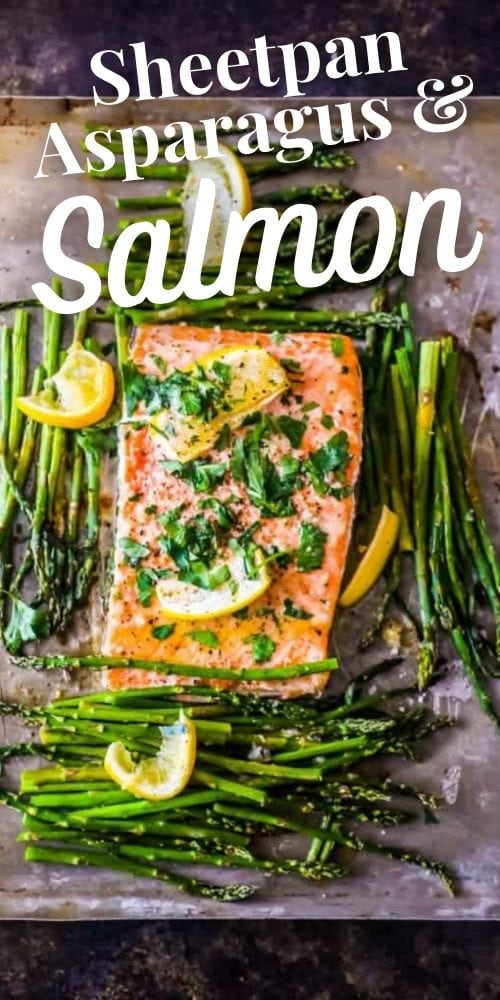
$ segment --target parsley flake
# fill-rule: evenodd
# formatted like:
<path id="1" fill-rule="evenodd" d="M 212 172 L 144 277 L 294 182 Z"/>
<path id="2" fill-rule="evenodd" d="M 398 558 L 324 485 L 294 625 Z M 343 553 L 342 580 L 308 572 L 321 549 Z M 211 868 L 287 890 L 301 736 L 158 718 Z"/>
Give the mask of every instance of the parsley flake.
<path id="1" fill-rule="evenodd" d="M 119 540 L 119 546 L 123 554 L 123 559 L 125 564 L 135 567 L 144 558 L 150 553 L 148 547 L 137 541 L 131 538 L 124 537 Z"/>
<path id="2" fill-rule="evenodd" d="M 219 484 L 223 479 L 227 469 L 227 463 L 217 463 L 203 459 L 196 459 L 183 463 L 177 460 L 163 460 L 159 463 L 165 470 L 186 482 L 192 486 L 195 492 L 211 492 L 215 486 Z"/>
<path id="3" fill-rule="evenodd" d="M 50 635 L 50 627 L 46 609 L 33 607 L 12 594 L 8 594 L 11 601 L 11 614 L 9 622 L 4 634 L 5 645 L 9 652 L 16 654 L 24 643 L 45 638 Z"/>
<path id="4" fill-rule="evenodd" d="M 165 640 L 169 638 L 173 633 L 175 629 L 175 623 L 170 623 L 154 627 L 151 631 L 151 635 L 156 639 L 161 640 Z"/>
<path id="5" fill-rule="evenodd" d="M 299 362 L 294 359 L 288 358 L 282 358 L 280 363 L 284 369 L 292 373 L 302 373 L 302 368 Z"/>
<path id="6" fill-rule="evenodd" d="M 276 417 L 276 424 L 281 433 L 285 435 L 293 448 L 299 448 L 301 444 L 303 436 L 307 427 L 307 420 L 299 420 L 285 414 Z"/>
<path id="7" fill-rule="evenodd" d="M 276 648 L 276 644 L 268 635 L 256 633 L 250 636 L 244 641 L 248 644 L 251 644 L 254 663 L 262 663 L 270 660 Z"/>
<path id="8" fill-rule="evenodd" d="M 319 449 L 310 455 L 304 467 L 314 489 L 321 497 L 333 492 L 334 487 L 328 486 L 327 477 L 334 472 L 338 478 L 342 479 L 350 459 L 348 437 L 346 431 L 342 430 L 335 434 Z"/>
<path id="9" fill-rule="evenodd" d="M 219 647 L 219 640 L 216 634 L 210 630 L 194 630 L 186 634 L 201 645 L 211 649 L 215 649 Z"/>
<path id="10" fill-rule="evenodd" d="M 304 610 L 295 605 L 291 599 L 287 597 L 284 601 L 283 614 L 288 617 L 300 620 L 308 620 L 312 618 L 312 615 Z"/>
<path id="11" fill-rule="evenodd" d="M 325 551 L 325 546 L 328 536 L 324 531 L 312 522 L 302 522 L 300 526 L 299 541 L 299 546 L 297 550 L 297 565 L 299 572 L 309 572 L 321 568 L 323 564 Z"/>
<path id="12" fill-rule="evenodd" d="M 148 413 L 155 413 L 163 409 L 171 409 L 178 413 L 196 417 L 207 422 L 213 419 L 225 406 L 225 387 L 228 381 L 227 365 L 214 363 L 208 372 L 201 364 L 195 364 L 190 371 L 175 370 L 165 378 L 159 379 L 155 375 L 142 373 L 130 360 L 122 366 L 128 414 L 133 413 L 142 401 Z"/>

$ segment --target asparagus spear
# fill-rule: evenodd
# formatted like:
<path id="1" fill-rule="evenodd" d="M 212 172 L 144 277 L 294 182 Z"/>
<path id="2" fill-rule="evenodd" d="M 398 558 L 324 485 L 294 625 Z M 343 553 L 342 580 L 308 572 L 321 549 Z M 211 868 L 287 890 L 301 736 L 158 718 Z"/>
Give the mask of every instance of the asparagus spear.
<path id="1" fill-rule="evenodd" d="M 406 511 L 411 512 L 412 463 L 412 448 L 409 422 L 405 404 L 404 391 L 399 366 L 391 363 L 390 370 L 394 417 L 396 422 L 401 463 L 401 475 L 404 503 Z"/>
<path id="2" fill-rule="evenodd" d="M 76 599 L 75 586 L 78 564 L 78 556 L 76 550 L 79 535 L 80 517 L 82 502 L 82 494 L 84 470 L 84 459 L 83 452 L 75 435 L 72 444 L 70 487 L 66 533 L 67 569 L 67 583 L 65 600 L 66 610 L 66 619 L 71 612 Z"/>
<path id="3" fill-rule="evenodd" d="M 3 324 L 0 328 L 0 358 L 1 398 L 2 404 L 0 428 L 0 454 L 2 473 L 2 477 L 0 485 L 0 511 L 4 511 L 7 498 L 9 494 L 9 485 L 6 471 L 8 459 L 8 446 L 10 415 L 11 393 L 12 351 L 12 341 L 11 330 Z M 5 621 L 6 601 L 10 570 L 10 554 L 11 546 L 7 530 L 3 530 L 0 535 L 0 628 L 3 634 Z"/>
<path id="4" fill-rule="evenodd" d="M 50 543 L 45 533 L 50 500 L 49 477 L 54 441 L 54 428 L 44 424 L 41 431 L 40 445 L 36 475 L 35 499 L 30 544 L 31 554 L 41 593 L 46 600 L 51 614 L 57 617 L 59 609 L 58 595 L 55 593 Z M 43 366 L 48 379 L 56 372 L 58 366 L 62 331 L 62 317 L 45 309 L 44 314 L 44 343 Z M 54 279 L 52 285 L 57 294 L 62 294 L 62 287 L 59 279 Z"/>
<path id="5" fill-rule="evenodd" d="M 18 455 L 21 442 L 24 422 L 24 416 L 17 406 L 17 398 L 26 392 L 28 368 L 28 315 L 24 309 L 16 310 L 12 337 L 13 353 L 11 412 L 9 424 L 8 445 L 9 462 L 13 469 L 17 463 Z"/>
<path id="6" fill-rule="evenodd" d="M 27 420 L 20 449 L 18 462 L 13 477 L 9 480 L 11 487 L 4 506 L 0 513 L 0 542 L 6 538 L 11 530 L 18 504 L 24 513 L 28 515 L 28 522 L 31 518 L 31 509 L 24 498 L 24 491 L 32 464 L 39 432 L 39 426 L 34 420 Z M 10 586 L 11 593 L 18 594 L 22 581 L 31 568 L 31 554 L 28 546 L 25 552 L 23 558 L 17 569 Z M 39 365 L 35 370 L 32 383 L 31 392 L 36 393 L 41 390 L 45 376 L 44 368 Z"/>
<path id="7" fill-rule="evenodd" d="M 36 667 L 45 669 L 76 668 L 81 667 L 99 669 L 114 668 L 112 667 L 140 669 L 152 672 L 212 680 L 248 681 L 265 680 L 269 677 L 268 668 L 259 668 L 231 669 L 182 664 L 99 655 L 69 656 L 64 653 L 52 656 L 18 657 L 16 663 L 22 667 Z M 334 658 L 273 668 L 273 680 L 286 680 L 318 673 L 329 672 L 338 668 L 338 661 Z"/>
<path id="8" fill-rule="evenodd" d="M 251 887 L 243 884 L 218 887 L 195 879 L 165 871 L 154 865 L 135 862 L 119 856 L 112 850 L 91 851 L 87 852 L 67 850 L 55 847 L 41 847 L 31 844 L 25 851 L 25 859 L 28 861 L 110 869 L 143 877 L 151 877 L 172 885 L 191 894 L 219 900 L 225 902 L 241 901 L 250 897 L 256 891 Z"/>
<path id="9" fill-rule="evenodd" d="M 283 188 L 260 195 L 256 198 L 256 203 L 265 205 L 290 204 L 298 202 L 316 204 L 321 202 L 336 203 L 347 203 L 359 196 L 356 192 L 341 184 L 336 185 L 326 184 L 316 184 L 308 187 L 293 186 L 288 188 Z M 151 195 L 115 198 L 114 205 L 119 210 L 130 210 L 161 209 L 181 205 L 181 191 L 177 189 L 168 189 L 162 196 Z"/>
<path id="10" fill-rule="evenodd" d="M 284 163 L 270 157 L 260 162 L 251 162 L 245 163 L 247 173 L 251 180 L 255 181 L 296 169 L 334 169 L 343 170 L 354 166 L 356 161 L 348 154 L 340 151 L 331 151 L 322 147 L 317 147 L 306 161 L 297 156 L 290 156 Z M 156 163 L 150 166 L 139 166 L 137 171 L 140 177 L 151 180 L 160 180 L 183 181 L 188 173 L 188 164 L 179 164 Z M 125 176 L 125 164 L 118 162 L 104 172 L 92 166 L 88 172 L 90 177 L 95 177 L 101 180 L 123 180 Z"/>
<path id="11" fill-rule="evenodd" d="M 413 511 L 415 546 L 415 569 L 419 599 L 423 634 L 418 663 L 418 683 L 420 688 L 426 687 L 433 670 L 435 654 L 435 622 L 429 581 L 428 564 L 429 488 L 429 475 L 439 366 L 440 348 L 439 342 L 424 341 L 420 346 L 420 356 L 418 390 L 418 402 L 416 416 L 413 491 L 414 504 Z"/>
<path id="12" fill-rule="evenodd" d="M 237 304 L 229 306 L 226 298 L 224 304 L 224 317 L 217 317 L 220 326 L 228 325 L 230 320 L 237 319 L 243 328 L 248 327 L 254 330 L 310 330 L 319 329 L 326 332 L 344 330 L 355 336 L 363 336 L 365 329 L 375 323 L 383 328 L 393 323 L 393 314 L 379 313 L 375 314 L 353 311 L 335 311 L 324 309 L 279 309 L 281 310 L 241 308 Z M 169 322 L 173 319 L 170 310 L 146 310 L 132 309 L 125 311 L 135 325 L 148 322 Z M 184 310 L 182 319 L 190 318 L 199 322 L 199 317 L 202 311 L 197 309 L 198 303 L 193 302 L 190 311 Z M 210 315 L 207 325 L 213 325 L 215 317 Z"/>
<path id="13" fill-rule="evenodd" d="M 96 576 L 99 556 L 100 512 L 100 485 L 101 459 L 98 448 L 92 437 L 84 434 L 78 438 L 78 444 L 83 449 L 86 472 L 86 497 L 87 501 L 86 524 L 85 553 L 84 560 L 78 571 L 76 580 L 75 599 L 77 603 L 83 602 L 88 595 L 89 590 Z"/>

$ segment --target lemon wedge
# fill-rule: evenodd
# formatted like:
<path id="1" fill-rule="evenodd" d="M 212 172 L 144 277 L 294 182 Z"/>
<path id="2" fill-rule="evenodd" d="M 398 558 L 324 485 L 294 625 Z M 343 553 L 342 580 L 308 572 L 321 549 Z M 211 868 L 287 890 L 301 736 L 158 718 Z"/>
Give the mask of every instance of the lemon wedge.
<path id="1" fill-rule="evenodd" d="M 200 370 L 218 386 L 221 392 L 221 403 L 218 414 L 209 421 L 203 421 L 198 414 L 191 416 L 174 409 L 163 410 L 151 417 L 151 426 L 162 434 L 164 448 L 169 457 L 184 462 L 192 460 L 212 447 L 225 423 L 234 428 L 239 425 L 247 415 L 256 411 L 288 389 L 287 374 L 278 361 L 263 348 L 252 345 L 248 346 L 227 346 L 204 355 L 181 371 L 190 374 Z"/>
<path id="2" fill-rule="evenodd" d="M 227 580 L 216 588 L 210 590 L 201 588 L 173 577 L 162 580 L 157 584 L 157 595 L 163 612 L 168 619 L 176 621 L 209 619 L 230 614 L 242 609 L 264 594 L 270 585 L 271 579 L 261 553 L 257 552 L 255 559 L 257 576 L 251 579 L 247 574 L 244 558 L 238 553 L 225 564 L 228 571 Z"/>
<path id="3" fill-rule="evenodd" d="M 384 505 L 381 509 L 376 528 L 370 543 L 347 585 L 339 598 L 339 604 L 343 607 L 349 607 L 357 603 L 374 585 L 380 576 L 394 547 L 398 538 L 399 528 L 399 516 Z"/>
<path id="4" fill-rule="evenodd" d="M 112 366 L 76 342 L 69 349 L 66 358 L 58 372 L 46 382 L 43 390 L 36 394 L 17 398 L 17 405 L 22 412 L 37 422 L 67 429 L 79 429 L 96 423 L 103 418 L 112 405 L 115 391 L 114 375 Z"/>
<path id="5" fill-rule="evenodd" d="M 188 243 L 192 227 L 201 179 L 207 178 L 215 182 L 215 200 L 204 262 L 206 266 L 217 265 L 221 263 L 226 234 L 230 213 L 235 210 L 243 217 L 252 209 L 252 195 L 250 183 L 244 168 L 232 149 L 219 143 L 219 148 L 223 155 L 219 157 L 206 157 L 190 163 L 189 171 L 182 192 L 182 203 L 184 214 L 184 227 L 186 248 Z"/>
<path id="6" fill-rule="evenodd" d="M 140 798 L 152 801 L 160 801 L 172 798 L 180 793 L 188 783 L 195 765 L 196 753 L 196 729 L 192 720 L 186 717 L 181 709 L 178 720 L 174 725 L 160 727 L 162 738 L 160 749 L 155 757 L 147 758 L 136 764 L 127 748 L 120 742 L 114 742 L 108 746 L 104 760 L 104 768 L 108 776 L 123 789 Z"/>

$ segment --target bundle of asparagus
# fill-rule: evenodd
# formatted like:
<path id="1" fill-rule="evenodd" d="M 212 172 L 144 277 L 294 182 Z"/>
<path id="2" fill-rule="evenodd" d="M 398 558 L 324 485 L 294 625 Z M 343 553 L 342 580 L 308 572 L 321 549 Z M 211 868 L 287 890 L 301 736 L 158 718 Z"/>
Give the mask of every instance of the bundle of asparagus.
<path id="1" fill-rule="evenodd" d="M 29 365 L 29 317 L 25 310 L 17 309 L 13 329 L 3 325 L 0 332 L 0 358 L 2 382 L 0 537 L 0 598 L 2 638 L 8 650 L 15 653 L 24 642 L 63 632 L 76 605 L 85 603 L 96 575 L 101 512 L 100 495 L 100 472 L 104 444 L 94 431 L 69 431 L 25 418 L 17 405 L 17 398 L 26 394 Z M 46 379 L 54 375 L 64 358 L 62 316 L 44 310 L 42 361 L 35 367 L 31 392 L 40 392 Z M 84 341 L 88 331 L 88 315 L 76 317 L 73 341 Z M 36 582 L 36 597 L 28 603 L 23 598 L 25 589 L 29 590 L 32 573 Z M 61 295 L 61 283 L 56 278 L 52 286 Z M 86 341 L 86 346 L 97 349 L 93 341 Z M 17 551 L 14 561 L 14 543 Z"/>
<path id="2" fill-rule="evenodd" d="M 245 243 L 245 251 L 240 260 L 238 281 L 233 297 L 220 296 L 196 302 L 181 296 L 172 307 L 165 309 L 145 300 L 140 308 L 127 311 L 133 323 L 194 321 L 199 325 L 237 326 L 242 330 L 284 331 L 299 330 L 345 331 L 355 336 L 361 336 L 367 319 L 363 312 L 334 311 L 307 307 L 307 300 L 311 292 L 295 283 L 293 262 L 296 253 L 299 221 L 295 219 L 287 228 L 287 238 L 281 242 L 271 292 L 264 293 L 255 287 L 255 274 L 261 243 L 257 233 Z M 340 170 L 355 167 L 355 160 L 348 154 L 319 146 L 305 163 L 292 155 L 283 164 L 270 157 L 256 162 L 253 156 L 245 166 L 254 189 L 254 204 L 274 206 L 279 210 L 297 201 L 318 206 L 327 206 L 328 210 L 319 221 L 314 260 L 315 269 L 321 272 L 330 259 L 336 230 L 344 210 L 360 194 L 343 183 L 315 183 L 309 186 L 291 186 L 258 194 L 258 181 L 296 168 Z M 103 244 L 112 249 L 121 232 L 139 220 L 153 223 L 165 218 L 170 224 L 169 260 L 164 277 L 166 286 L 177 286 L 183 270 L 185 251 L 181 187 L 169 187 L 164 194 L 115 198 L 115 205 L 118 210 L 138 212 L 155 209 L 155 213 L 121 217 L 116 232 L 107 234 Z M 131 250 L 127 269 L 130 293 L 138 292 L 143 285 L 149 253 L 149 238 L 139 236 Z M 351 255 L 352 265 L 361 273 L 369 267 L 379 235 L 362 231 L 365 216 L 361 215 Z M 186 164 L 157 166 L 142 170 L 145 179 L 184 182 L 187 171 Z M 399 234 L 383 279 L 386 283 L 397 271 L 400 242 Z M 122 166 L 117 163 L 112 170 L 95 176 L 117 179 L 123 176 Z M 347 286 L 336 275 L 323 291 L 330 292 Z M 382 326 L 396 321 L 381 311 L 376 318 Z M 99 317 L 111 320 L 116 310 L 111 303 Z M 98 263 L 93 265 L 102 277 L 107 278 L 107 264 Z M 208 267 L 203 271 L 208 283 L 217 271 Z M 110 296 L 105 283 L 102 290 L 104 300 Z M 141 140 L 136 138 L 137 153 L 141 152 Z"/>
<path id="3" fill-rule="evenodd" d="M 410 803 L 420 803 L 426 815 L 439 804 L 434 797 L 403 786 L 365 776 L 357 769 L 361 761 L 384 754 L 414 755 L 416 743 L 447 720 L 429 719 L 423 709 L 390 711 L 383 694 L 321 699 L 303 698 L 290 702 L 197 686 L 178 685 L 99 693 L 60 700 L 38 709 L 2 704 L 1 714 L 18 714 L 29 726 L 40 725 L 40 747 L 31 743 L 9 748 L 8 756 L 39 752 L 51 761 L 51 766 L 22 772 L 19 793 L 0 791 L 0 801 L 23 812 L 22 842 L 27 843 L 26 860 L 101 867 L 159 879 L 188 892 L 228 901 L 244 899 L 256 890 L 248 884 L 217 886 L 169 869 L 168 864 L 251 870 L 277 874 L 292 873 L 312 881 L 343 877 L 347 871 L 338 851 L 368 851 L 416 864 L 439 877 L 450 893 L 454 883 L 444 867 L 417 854 L 383 844 L 363 832 L 363 826 L 389 828 L 416 818 Z M 176 720 L 180 708 L 195 721 L 198 746 L 195 768 L 189 785 L 178 797 L 158 802 L 139 800 L 110 781 L 102 763 L 109 742 L 120 740 L 137 759 L 158 752 L 162 726 Z M 284 831 L 310 837 L 310 848 L 305 857 L 265 850 L 270 837 Z"/>
<path id="4" fill-rule="evenodd" d="M 405 325 L 398 331 L 390 328 L 382 334 L 369 330 L 364 363 L 366 410 L 362 495 L 367 507 L 387 503 L 400 515 L 399 545 L 387 569 L 385 592 L 372 625 L 360 642 L 364 648 L 379 630 L 392 597 L 397 594 L 404 554 L 412 552 L 419 599 L 420 635 L 418 683 L 421 688 L 426 686 L 435 668 L 438 625 L 450 634 L 457 653 L 481 705 L 496 722 L 499 718 L 483 683 L 495 675 L 500 649 L 500 567 L 488 529 L 475 476 L 470 448 L 462 425 L 458 399 L 459 354 L 450 336 L 437 341 L 415 342 L 408 303 L 402 302 L 397 310 Z M 491 611 L 496 638 L 492 643 L 480 624 L 479 613 L 485 601 Z"/>

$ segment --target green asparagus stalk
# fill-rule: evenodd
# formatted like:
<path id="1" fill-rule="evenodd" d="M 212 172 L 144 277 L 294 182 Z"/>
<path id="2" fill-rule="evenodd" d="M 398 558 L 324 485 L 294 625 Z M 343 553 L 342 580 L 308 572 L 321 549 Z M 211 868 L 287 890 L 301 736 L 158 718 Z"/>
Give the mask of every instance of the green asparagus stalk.
<path id="1" fill-rule="evenodd" d="M 233 669 L 209 667 L 194 665 L 135 659 L 101 655 L 70 656 L 62 654 L 51 656 L 18 657 L 16 661 L 19 666 L 48 669 L 73 668 L 81 667 L 99 669 L 116 668 L 130 668 L 160 673 L 194 678 L 198 677 L 210 680 L 223 680 L 232 682 L 266 680 L 269 675 L 268 668 L 256 668 Z M 301 663 L 293 665 L 273 668 L 273 680 L 285 680 L 335 670 L 338 666 L 338 662 L 334 657 L 309 663 Z"/>
<path id="2" fill-rule="evenodd" d="M 411 512 L 412 464 L 412 448 L 410 428 L 405 404 L 404 391 L 399 366 L 391 363 L 390 369 L 393 405 L 393 411 L 396 423 L 401 464 L 401 477 L 404 503 L 406 511 Z"/>
<path id="3" fill-rule="evenodd" d="M 429 482 L 433 431 L 434 425 L 440 354 L 439 342 L 423 341 L 420 347 L 420 356 L 418 390 L 418 400 L 415 431 L 415 452 L 413 486 L 413 521 L 415 544 L 415 567 L 423 634 L 418 663 L 418 682 L 420 689 L 426 686 L 432 674 L 435 656 L 435 622 L 429 581 L 428 562 L 429 492 Z"/>
<path id="4" fill-rule="evenodd" d="M 66 533 L 67 565 L 67 583 L 65 600 L 67 616 L 70 614 L 76 599 L 75 586 L 78 564 L 78 557 L 76 549 L 79 536 L 80 516 L 82 504 L 82 495 L 84 472 L 84 459 L 83 452 L 76 438 L 74 438 L 72 444 L 70 487 Z"/>
<path id="5" fill-rule="evenodd" d="M 54 440 L 54 428 L 44 424 L 41 431 L 40 444 L 36 476 L 35 499 L 30 544 L 31 554 L 41 593 L 46 599 L 52 613 L 57 614 L 58 608 L 58 596 L 54 592 L 53 568 L 45 534 L 45 524 L 49 511 L 50 496 L 49 485 L 49 478 Z M 44 344 L 43 367 L 49 379 L 56 371 L 58 366 L 62 328 L 62 316 L 44 310 Z M 62 294 L 62 287 L 59 279 L 54 279 L 52 285 L 57 294 Z"/>
<path id="6" fill-rule="evenodd" d="M 91 851 L 85 852 L 68 850 L 55 847 L 41 847 L 31 844 L 25 851 L 25 859 L 30 862 L 61 864 L 76 866 L 104 868 L 144 877 L 151 877 L 172 885 L 191 894 L 219 900 L 225 902 L 241 901 L 250 897 L 255 891 L 252 887 L 245 885 L 229 885 L 219 887 L 161 869 L 154 865 L 135 862 L 119 856 L 112 850 Z"/>
<path id="7" fill-rule="evenodd" d="M 18 494 L 23 495 L 33 459 L 39 428 L 35 421 L 27 420 L 21 444 L 17 466 L 13 474 L 15 489 L 10 489 L 6 498 L 0 510 L 0 545 L 11 529 L 18 502 Z M 42 365 L 36 367 L 33 377 L 31 392 L 38 393 L 42 387 L 45 375 Z"/>
<path id="8" fill-rule="evenodd" d="M 24 421 L 24 416 L 17 406 L 17 398 L 26 394 L 28 369 L 28 315 L 25 310 L 20 309 L 16 310 L 12 339 L 13 344 L 11 413 L 9 422 L 8 445 L 9 462 L 13 470 L 17 464 L 19 449 L 21 444 Z"/>
<path id="9" fill-rule="evenodd" d="M 84 452 L 84 458 L 86 469 L 86 534 L 84 546 L 85 554 L 82 564 L 77 573 L 75 598 L 77 603 L 83 602 L 86 598 L 95 578 L 97 571 L 99 555 L 100 517 L 100 482 L 101 462 L 100 455 L 92 439 L 82 436 L 79 440 Z"/>

